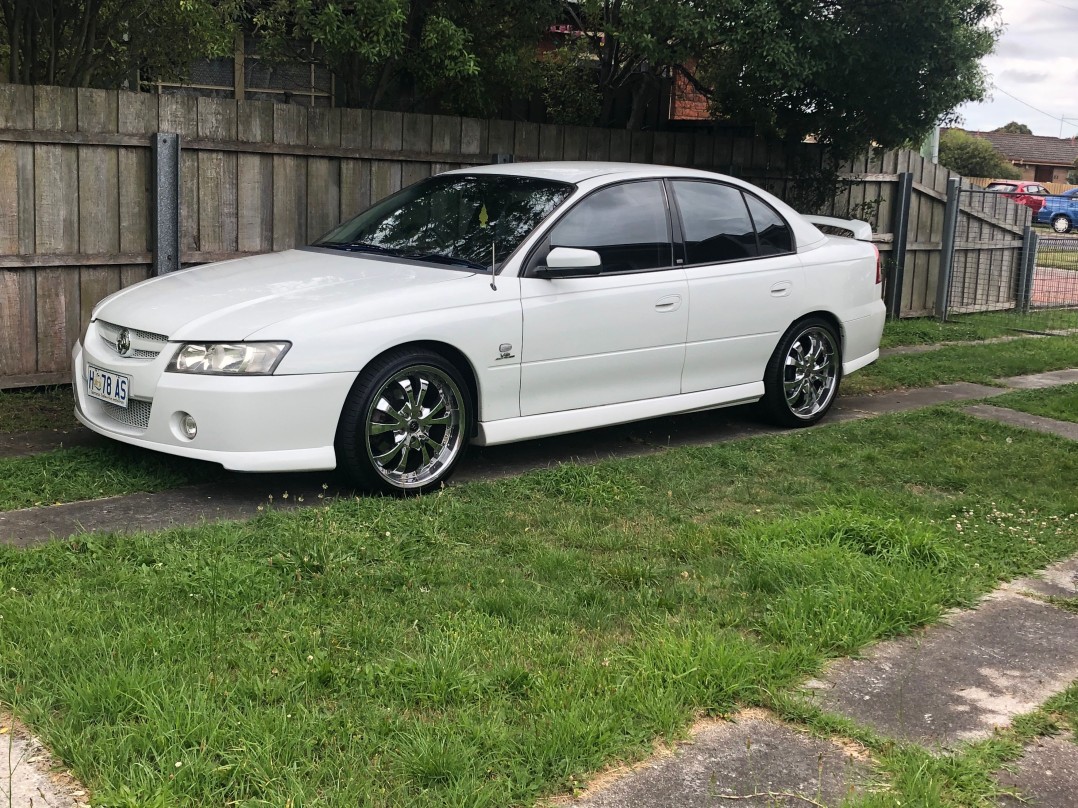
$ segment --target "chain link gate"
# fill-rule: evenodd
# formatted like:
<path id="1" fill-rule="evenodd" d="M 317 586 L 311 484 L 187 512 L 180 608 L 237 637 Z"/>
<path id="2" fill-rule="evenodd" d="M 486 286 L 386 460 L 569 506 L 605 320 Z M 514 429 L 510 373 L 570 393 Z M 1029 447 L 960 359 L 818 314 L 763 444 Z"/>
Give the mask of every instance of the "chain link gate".
<path id="1" fill-rule="evenodd" d="M 953 177 L 948 185 L 936 310 L 939 320 L 954 321 L 972 317 L 988 318 L 1016 331 L 1051 334 L 1078 328 L 1078 236 L 1041 236 L 1030 224 L 1029 209 L 1016 203 L 1007 193 L 973 187 Z"/>

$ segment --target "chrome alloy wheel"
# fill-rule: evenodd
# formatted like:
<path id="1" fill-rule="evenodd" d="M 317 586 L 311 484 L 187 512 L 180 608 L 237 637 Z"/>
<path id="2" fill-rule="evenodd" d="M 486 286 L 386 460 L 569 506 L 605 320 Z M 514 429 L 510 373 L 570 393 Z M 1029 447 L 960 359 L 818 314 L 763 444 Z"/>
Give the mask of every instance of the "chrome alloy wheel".
<path id="1" fill-rule="evenodd" d="M 1057 215 L 1051 222 L 1053 230 L 1058 233 L 1064 234 L 1070 231 L 1072 225 L 1070 219 L 1064 215 Z"/>
<path id="2" fill-rule="evenodd" d="M 838 382 L 837 363 L 837 348 L 834 338 L 827 329 L 812 325 L 794 338 L 784 361 L 783 386 L 786 404 L 791 414 L 797 418 L 808 420 L 827 408 L 836 391 Z"/>
<path id="3" fill-rule="evenodd" d="M 462 394 L 452 379 L 440 369 L 429 365 L 419 365 L 403 369 L 389 378 L 372 398 L 365 420 L 365 444 L 367 454 L 375 470 L 387 482 L 399 490 L 409 490 L 423 487 L 439 478 L 460 452 L 464 443 Z"/>

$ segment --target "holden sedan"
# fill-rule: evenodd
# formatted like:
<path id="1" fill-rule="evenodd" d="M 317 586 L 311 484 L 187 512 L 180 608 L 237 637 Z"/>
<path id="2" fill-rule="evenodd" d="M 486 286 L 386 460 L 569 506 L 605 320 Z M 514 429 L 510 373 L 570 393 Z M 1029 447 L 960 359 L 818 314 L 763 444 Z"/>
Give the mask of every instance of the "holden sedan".
<path id="1" fill-rule="evenodd" d="M 633 164 L 567 162 L 497 165 L 449 172 L 422 181 L 385 199 L 307 247 L 186 269 L 126 288 L 97 304 L 84 337 L 73 349 L 76 416 L 90 429 L 120 441 L 250 472 L 342 469 L 364 490 L 402 494 L 426 492 L 448 479 L 470 443 L 486 446 L 756 401 L 780 424 L 797 428 L 819 422 L 835 400 L 842 377 L 876 360 L 885 314 L 878 257 L 867 223 L 801 216 L 777 198 L 741 180 L 697 170 Z M 826 235 L 812 222 L 848 230 L 857 238 Z"/>

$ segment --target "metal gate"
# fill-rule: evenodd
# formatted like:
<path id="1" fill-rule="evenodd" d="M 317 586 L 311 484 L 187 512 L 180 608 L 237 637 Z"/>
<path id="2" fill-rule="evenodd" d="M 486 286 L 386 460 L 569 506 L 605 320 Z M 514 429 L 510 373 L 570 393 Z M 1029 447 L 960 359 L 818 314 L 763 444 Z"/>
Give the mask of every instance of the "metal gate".
<path id="1" fill-rule="evenodd" d="M 1051 334 L 1078 328 L 1078 235 L 1041 235 L 1031 224 L 1032 213 L 1005 193 L 989 191 L 963 184 L 957 178 L 949 182 L 944 223 L 940 282 L 937 291 L 937 316 L 942 320 L 990 319 L 1017 331 Z"/>

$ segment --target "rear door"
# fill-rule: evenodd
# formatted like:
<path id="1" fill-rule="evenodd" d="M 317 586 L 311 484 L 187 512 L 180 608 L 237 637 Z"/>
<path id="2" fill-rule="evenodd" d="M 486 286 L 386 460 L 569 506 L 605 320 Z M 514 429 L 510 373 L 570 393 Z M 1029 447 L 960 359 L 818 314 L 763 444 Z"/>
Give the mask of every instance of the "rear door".
<path id="1" fill-rule="evenodd" d="M 798 316 L 804 269 L 794 250 L 792 232 L 782 217 L 759 197 L 718 181 L 685 179 L 669 182 L 684 237 L 685 271 L 691 300 L 681 392 L 688 393 L 762 381 L 766 364 L 783 333 Z"/>

